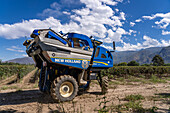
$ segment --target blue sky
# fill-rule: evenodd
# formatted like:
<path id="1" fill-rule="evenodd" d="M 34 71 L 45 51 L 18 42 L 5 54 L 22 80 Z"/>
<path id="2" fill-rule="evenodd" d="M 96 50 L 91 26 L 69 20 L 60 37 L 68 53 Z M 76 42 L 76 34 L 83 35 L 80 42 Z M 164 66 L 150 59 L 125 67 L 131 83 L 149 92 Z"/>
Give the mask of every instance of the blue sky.
<path id="1" fill-rule="evenodd" d="M 28 37 L 34 29 L 45 28 L 53 28 L 56 32 L 63 31 L 64 33 L 71 32 L 76 32 L 85 34 L 89 36 L 93 35 L 92 36 L 99 40 L 103 41 L 103 46 L 109 49 L 112 49 L 112 41 L 116 41 L 117 51 L 138 50 L 151 47 L 161 47 L 170 45 L 170 0 L 3 0 L 0 4 L 0 52 L 0 58 L 4 61 L 11 59 L 16 58 L 27 56 L 25 52 L 25 48 L 22 44 L 26 38 L 24 37 Z"/>

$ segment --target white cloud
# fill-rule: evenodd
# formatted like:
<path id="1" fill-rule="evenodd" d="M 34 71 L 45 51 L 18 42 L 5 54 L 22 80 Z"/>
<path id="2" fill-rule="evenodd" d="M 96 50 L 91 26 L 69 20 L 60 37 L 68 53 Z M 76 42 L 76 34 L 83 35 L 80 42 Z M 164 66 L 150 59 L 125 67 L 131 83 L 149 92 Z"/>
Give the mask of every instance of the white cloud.
<path id="1" fill-rule="evenodd" d="M 142 18 L 151 20 L 155 18 L 154 16 L 142 16 Z"/>
<path id="2" fill-rule="evenodd" d="M 117 4 L 118 3 L 112 0 L 100 0 L 98 1 L 103 2 L 109 5 L 114 5 L 112 6 L 117 5 Z"/>
<path id="3" fill-rule="evenodd" d="M 108 43 L 112 43 L 113 41 L 118 42 L 122 42 L 123 40 L 121 38 L 123 34 L 126 34 L 126 31 L 123 29 L 119 27 L 116 31 L 117 32 L 112 32 L 114 31 L 110 29 L 106 32 L 108 33 L 108 37 L 103 40 L 103 42 Z"/>
<path id="4" fill-rule="evenodd" d="M 125 20 L 126 20 L 125 17 L 125 13 L 124 12 L 120 12 L 120 19 Z"/>
<path id="5" fill-rule="evenodd" d="M 72 14 L 66 11 L 63 11 L 63 14 L 70 15 Z"/>
<path id="6" fill-rule="evenodd" d="M 125 13 L 123 12 L 118 12 L 119 16 L 115 16 L 115 12 L 113 10 L 110 6 L 110 5 L 115 6 L 118 2 L 122 2 L 122 0 L 115 1 L 111 0 L 80 0 L 81 4 L 82 3 L 86 5 L 80 9 L 73 9 L 71 12 L 67 11 L 60 12 L 70 17 L 70 21 L 69 22 L 65 24 L 61 24 L 60 20 L 53 17 L 49 17 L 43 20 L 34 19 L 30 20 L 24 20 L 24 21 L 20 23 L 8 24 L 1 24 L 0 27 L 0 37 L 3 37 L 9 39 L 15 39 L 26 36 L 29 36 L 34 29 L 40 29 L 49 28 L 49 27 L 55 30 L 56 32 L 63 31 L 64 33 L 69 32 L 76 32 L 88 35 L 89 36 L 94 36 L 99 38 L 104 42 L 108 43 L 112 43 L 114 41 L 118 42 L 122 42 L 122 35 L 127 34 L 127 32 L 122 28 L 123 22 L 121 22 L 126 20 Z M 44 10 L 43 13 L 46 14 L 53 15 L 57 15 L 58 11 L 60 11 L 61 7 L 61 5 L 55 2 L 54 3 L 50 5 L 52 6 L 49 8 Z M 106 25 L 110 27 L 106 27 L 106 26 Z M 49 12 L 52 11 L 51 13 Z"/>
<path id="7" fill-rule="evenodd" d="M 116 8 L 115 11 L 118 12 L 119 12 L 119 9 Z"/>
<path id="8" fill-rule="evenodd" d="M 131 50 L 131 51 L 143 49 L 153 47 L 160 47 L 169 46 L 170 44 L 170 39 L 169 41 L 161 40 L 161 42 L 160 42 L 157 40 L 149 37 L 145 35 L 144 37 L 143 35 L 143 39 L 146 40 L 142 43 L 137 43 L 136 45 L 134 44 L 127 43 L 123 42 L 123 47 L 117 47 L 115 48 L 119 51 L 124 51 Z"/>
<path id="9" fill-rule="evenodd" d="M 158 18 L 163 18 L 159 21 L 156 21 L 155 24 L 157 24 L 159 27 L 165 29 L 168 25 L 169 27 L 170 21 L 170 12 L 164 14 L 162 13 L 158 13 L 154 15 L 150 16 L 143 16 L 144 19 L 148 19 L 150 20 L 160 17 Z"/>
<path id="10" fill-rule="evenodd" d="M 10 48 L 6 48 L 6 50 L 18 52 L 23 53 L 24 52 L 26 52 L 19 47 L 17 46 L 11 46 Z"/>
<path id="11" fill-rule="evenodd" d="M 169 41 L 161 40 L 161 45 L 164 46 L 170 46 L 170 39 Z"/>
<path id="12" fill-rule="evenodd" d="M 158 40 L 154 39 L 151 38 L 145 35 L 146 36 L 143 36 L 144 41 L 145 40 L 142 45 L 145 47 L 149 47 L 148 46 L 150 47 L 159 46 L 160 44 Z"/>
<path id="13" fill-rule="evenodd" d="M 130 22 L 130 24 L 132 27 L 136 24 L 134 22 Z"/>
<path id="14" fill-rule="evenodd" d="M 113 47 L 109 46 L 101 45 L 103 47 L 109 50 L 113 50 Z"/>
<path id="15" fill-rule="evenodd" d="M 123 0 L 115 0 L 118 2 L 123 2 Z"/>
<path id="16" fill-rule="evenodd" d="M 170 35 L 170 31 L 166 31 L 162 30 L 162 35 Z"/>
<path id="17" fill-rule="evenodd" d="M 3 24 L 5 25 L 0 24 L 0 37 L 3 37 L 9 39 L 15 39 L 27 36 L 29 36 L 31 33 L 35 28 L 50 28 L 48 27 L 55 28 L 60 28 L 61 26 L 61 22 L 60 24 L 59 20 L 54 19 L 53 17 L 50 17 L 42 21 L 40 20 L 35 19 L 27 21 L 27 20 L 22 21 L 24 22 L 12 24 L 11 25 L 9 24 Z"/>
<path id="18" fill-rule="evenodd" d="M 130 29 L 128 33 L 127 31 L 127 34 L 130 35 L 133 33 L 137 33 L 137 31 L 133 30 Z"/>
<path id="19" fill-rule="evenodd" d="M 28 55 L 26 54 L 22 54 L 23 57 L 28 57 Z"/>
<path id="20" fill-rule="evenodd" d="M 135 22 L 141 22 L 142 20 L 143 19 L 139 19 L 135 20 Z"/>
<path id="21" fill-rule="evenodd" d="M 74 10 L 72 11 L 76 13 L 76 14 L 84 16 L 89 14 L 90 13 L 90 9 L 88 8 L 84 8 L 80 10 Z"/>

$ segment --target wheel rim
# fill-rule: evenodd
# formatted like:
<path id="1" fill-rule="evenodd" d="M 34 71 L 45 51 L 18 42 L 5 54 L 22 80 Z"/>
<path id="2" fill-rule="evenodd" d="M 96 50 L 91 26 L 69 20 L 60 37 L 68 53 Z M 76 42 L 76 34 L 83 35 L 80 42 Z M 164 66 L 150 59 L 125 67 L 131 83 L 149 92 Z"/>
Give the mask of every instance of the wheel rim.
<path id="1" fill-rule="evenodd" d="M 60 92 L 61 96 L 66 97 L 67 97 L 71 96 L 74 90 L 73 85 L 71 82 L 65 82 L 61 84 L 60 88 Z"/>

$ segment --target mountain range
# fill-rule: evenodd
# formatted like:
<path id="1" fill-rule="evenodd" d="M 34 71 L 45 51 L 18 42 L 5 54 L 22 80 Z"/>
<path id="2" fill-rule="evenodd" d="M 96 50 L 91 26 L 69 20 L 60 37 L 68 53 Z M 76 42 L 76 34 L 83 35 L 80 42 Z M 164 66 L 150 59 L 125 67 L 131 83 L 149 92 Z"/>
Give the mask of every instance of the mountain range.
<path id="1" fill-rule="evenodd" d="M 30 57 L 25 57 L 21 58 L 18 58 L 6 61 L 9 62 L 10 62 L 22 64 L 34 64 L 34 62 L 32 58 Z"/>
<path id="2" fill-rule="evenodd" d="M 163 59 L 165 63 L 170 63 L 170 46 L 166 47 L 153 47 L 145 49 L 144 49 L 137 51 L 124 51 L 111 53 L 113 54 L 114 62 L 114 63 L 129 62 L 133 60 L 134 60 L 141 64 L 150 64 L 152 62 L 152 58 L 156 55 L 160 55 Z"/>
<path id="3" fill-rule="evenodd" d="M 113 54 L 114 63 L 129 62 L 133 60 L 134 60 L 141 64 L 150 64 L 152 62 L 152 58 L 156 55 L 160 55 L 164 60 L 165 63 L 170 63 L 170 46 L 166 47 L 153 47 L 145 49 L 144 49 L 137 51 L 127 51 L 115 52 L 111 53 Z M 25 58 L 21 58 L 13 59 L 6 62 L 11 62 L 23 64 L 34 64 L 34 62 L 31 57 L 23 57 Z"/>

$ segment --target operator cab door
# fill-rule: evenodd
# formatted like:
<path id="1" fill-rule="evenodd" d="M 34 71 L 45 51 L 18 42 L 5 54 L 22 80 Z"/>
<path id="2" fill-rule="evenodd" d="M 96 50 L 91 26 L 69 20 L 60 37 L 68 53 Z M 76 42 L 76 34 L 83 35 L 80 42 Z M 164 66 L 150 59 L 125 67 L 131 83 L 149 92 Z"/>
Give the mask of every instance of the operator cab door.
<path id="1" fill-rule="evenodd" d="M 111 53 L 111 52 L 104 48 L 100 46 L 97 46 L 95 55 L 93 63 L 93 66 L 91 67 L 100 68 L 104 68 L 102 69 L 113 67 L 113 57 Z"/>
<path id="2" fill-rule="evenodd" d="M 69 46 L 73 48 L 81 49 L 82 50 L 89 51 L 90 49 L 89 43 L 85 40 L 84 40 L 77 38 L 70 38 L 68 39 L 69 43 Z"/>

